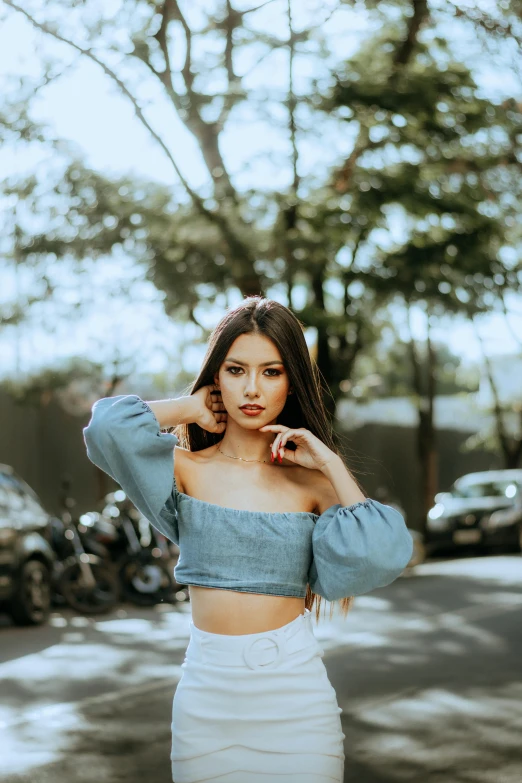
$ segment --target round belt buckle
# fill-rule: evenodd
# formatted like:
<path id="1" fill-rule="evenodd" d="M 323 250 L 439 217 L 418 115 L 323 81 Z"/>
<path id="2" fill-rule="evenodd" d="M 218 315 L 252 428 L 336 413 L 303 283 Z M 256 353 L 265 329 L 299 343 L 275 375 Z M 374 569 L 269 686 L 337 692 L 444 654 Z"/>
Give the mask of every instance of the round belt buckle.
<path id="1" fill-rule="evenodd" d="M 246 644 L 243 650 L 243 657 L 247 665 L 252 669 L 265 669 L 274 667 L 279 661 L 283 655 L 284 651 L 283 644 L 283 640 L 274 634 L 266 634 Z M 265 640 L 263 639 L 268 639 L 274 642 L 277 647 L 277 653 L 275 659 L 266 664 L 261 664 L 253 662 L 251 658 L 253 647 L 258 641 Z"/>

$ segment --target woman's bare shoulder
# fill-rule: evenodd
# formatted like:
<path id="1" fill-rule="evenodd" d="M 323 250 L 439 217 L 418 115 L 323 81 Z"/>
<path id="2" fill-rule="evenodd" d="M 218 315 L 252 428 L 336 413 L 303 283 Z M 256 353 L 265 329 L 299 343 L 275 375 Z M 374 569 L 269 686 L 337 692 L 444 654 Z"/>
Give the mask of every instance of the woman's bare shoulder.
<path id="1" fill-rule="evenodd" d="M 314 506 L 314 512 L 321 514 L 329 507 L 339 502 L 337 495 L 329 479 L 319 469 L 310 469 L 299 465 L 291 464 L 285 475 L 310 498 Z"/>
<path id="2" fill-rule="evenodd" d="M 209 461 L 215 454 L 217 449 L 216 445 L 212 445 L 206 448 L 196 451 L 192 451 L 176 446 L 176 450 L 175 455 L 185 462 L 189 462 L 193 464 L 205 462 Z"/>
<path id="3" fill-rule="evenodd" d="M 194 479 L 194 470 L 196 470 L 198 465 L 209 461 L 213 454 L 215 454 L 216 448 L 214 445 L 204 449 L 194 452 L 179 446 L 175 446 L 175 468 L 174 473 L 178 489 L 181 493 L 185 493 L 185 487 L 189 482 L 185 477 Z"/>
<path id="4" fill-rule="evenodd" d="M 176 481 L 176 485 L 179 491 L 185 493 L 185 484 L 183 477 L 187 468 L 187 464 L 190 459 L 191 452 L 187 449 L 185 449 L 180 446 L 174 446 L 174 477 Z"/>
<path id="5" fill-rule="evenodd" d="M 308 503 L 314 505 L 315 510 L 320 514 L 329 507 L 339 502 L 338 498 L 332 485 L 328 478 L 319 469 L 311 469 L 285 461 L 282 466 L 285 470 L 277 477 L 278 466 L 273 466 L 274 474 L 274 487 L 278 486 L 280 477 L 284 490 L 284 484 L 287 480 L 292 484 L 308 498 Z M 176 483 L 180 492 L 185 493 L 185 487 L 195 481 L 198 476 L 198 467 L 210 462 L 216 456 L 217 446 L 212 445 L 206 448 L 194 452 L 177 446 L 175 448 L 175 473 Z"/>
<path id="6" fill-rule="evenodd" d="M 317 513 L 322 514 L 327 508 L 339 503 L 339 499 L 333 486 L 327 476 L 319 470 L 306 470 L 308 474 L 308 481 L 313 492 L 317 510 Z"/>

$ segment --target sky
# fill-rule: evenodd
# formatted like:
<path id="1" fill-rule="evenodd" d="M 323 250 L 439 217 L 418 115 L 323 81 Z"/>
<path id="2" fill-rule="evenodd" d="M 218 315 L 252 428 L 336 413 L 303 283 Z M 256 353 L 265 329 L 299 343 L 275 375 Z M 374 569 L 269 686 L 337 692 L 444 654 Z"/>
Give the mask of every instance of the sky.
<path id="1" fill-rule="evenodd" d="M 179 346 L 194 338 L 193 330 L 174 323 L 162 313 L 161 298 L 149 282 L 140 283 L 138 298 L 131 303 L 122 300 L 112 307 L 104 292 L 123 275 L 130 279 L 137 274 L 121 257 L 112 262 L 93 266 L 95 293 L 88 314 L 77 320 L 67 316 L 53 334 L 44 325 L 55 321 L 43 307 L 28 329 L 4 328 L 0 335 L 0 374 L 10 374 L 18 367 L 21 372 L 75 353 L 92 356 L 109 354 L 114 342 L 138 346 L 143 353 L 143 370 L 159 371 L 164 365 L 166 352 L 191 372 L 196 372 L 205 346 L 178 353 Z M 81 59 L 69 72 L 41 93 L 42 99 L 34 104 L 33 116 L 55 128 L 56 135 L 76 144 L 89 165 L 106 173 L 134 173 L 177 188 L 177 180 L 163 153 L 137 121 L 128 102 L 119 95 L 96 65 Z M 267 164 L 266 149 L 287 157 L 288 143 L 279 132 L 245 111 L 241 122 L 224 134 L 222 152 L 238 188 L 288 185 L 288 166 Z M 0 28 L 0 77 L 21 72 L 38 74 L 38 45 L 48 54 L 71 60 L 71 49 L 37 35 L 19 13 L 9 12 Z M 196 144 L 174 112 L 152 94 L 148 116 L 169 141 L 184 175 L 195 189 L 204 194 L 209 179 Z M 472 38 L 461 42 L 474 59 L 476 78 L 486 95 L 521 95 L 522 88 L 510 74 L 482 58 Z M 305 177 L 350 151 L 351 140 L 332 125 L 325 143 L 301 145 L 301 172 Z M 468 363 L 477 360 L 481 353 L 472 329 L 463 320 L 444 320 L 433 336 L 444 341 Z M 345 56 L 356 50 L 358 38 L 368 29 L 365 18 L 349 9 L 326 29 L 335 45 Z M 520 350 L 501 316 L 484 318 L 483 331 L 489 353 L 507 353 Z M 281 60 L 275 58 L 252 76 L 251 86 L 283 91 Z M 0 152 L 1 175 L 30 170 L 35 161 L 6 150 Z M 510 296 L 511 326 L 522 338 L 522 298 Z M 8 299 L 15 285 L 11 267 L 3 269 L 1 299 Z M 412 321 L 416 338 L 423 339 L 425 332 L 424 314 L 417 310 Z M 85 292 L 71 274 L 70 303 L 83 299 Z M 225 302 L 220 300 L 215 311 L 199 313 L 210 325 L 221 316 Z M 310 14 L 315 3 L 303 0 L 296 18 Z M 303 83 L 311 76 L 303 70 L 297 77 Z M 285 302 L 283 293 L 275 290 L 269 294 Z M 17 284 L 23 292 L 24 280 L 20 274 Z M 264 14 L 275 14 L 269 5 Z M 61 266 L 62 281 L 68 273 Z"/>

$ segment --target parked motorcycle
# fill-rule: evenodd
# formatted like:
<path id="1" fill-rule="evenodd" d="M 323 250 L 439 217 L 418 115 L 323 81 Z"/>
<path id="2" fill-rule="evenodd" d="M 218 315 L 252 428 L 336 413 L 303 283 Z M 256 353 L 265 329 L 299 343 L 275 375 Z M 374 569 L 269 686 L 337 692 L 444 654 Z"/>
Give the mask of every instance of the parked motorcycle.
<path id="1" fill-rule="evenodd" d="M 119 599 L 119 587 L 117 577 L 100 553 L 93 552 L 94 546 L 87 546 L 84 537 L 86 529 L 81 520 L 74 520 L 70 510 L 76 505 L 74 499 L 69 497 L 66 500 L 66 510 L 62 511 L 61 518 L 53 528 L 52 544 L 57 556 L 52 581 L 55 603 L 65 602 L 78 612 L 89 614 L 99 614 L 107 611 L 116 605 Z"/>
<path id="2" fill-rule="evenodd" d="M 170 551 L 162 545 L 158 545 L 153 533 L 148 535 L 144 541 L 142 533 L 143 524 L 141 515 L 130 502 L 122 489 L 105 496 L 105 505 L 101 513 L 101 519 L 112 525 L 112 534 L 100 532 L 97 537 L 98 542 L 104 545 L 119 578 L 121 596 L 137 605 L 144 606 L 151 606 L 163 601 L 171 600 L 174 590 L 174 582 L 170 566 Z M 87 517 L 95 524 L 95 515 L 91 512 L 85 516 L 85 523 L 89 524 Z"/>
<path id="3" fill-rule="evenodd" d="M 186 586 L 178 584 L 174 579 L 173 568 L 179 552 L 178 548 L 151 526 L 149 522 L 134 506 L 124 491 L 120 489 L 105 496 L 105 504 L 101 513 L 90 512 L 82 517 L 82 522 L 94 529 L 96 542 L 106 548 L 106 557 L 110 559 L 119 577 L 121 597 L 139 606 L 150 606 L 164 601 L 185 600 L 188 594 L 185 590 Z M 105 528 L 101 527 L 101 522 L 105 522 Z"/>
<path id="4" fill-rule="evenodd" d="M 136 508 L 121 489 L 105 495 L 101 511 L 89 511 L 74 520 L 71 512 L 76 502 L 70 495 L 70 480 L 65 476 L 62 487 L 62 514 L 53 532 L 53 546 L 58 556 L 54 581 L 54 604 L 67 603 L 79 611 L 90 613 L 101 612 L 113 606 L 120 600 L 125 599 L 139 606 L 151 606 L 164 601 L 182 601 L 190 598 L 185 585 L 178 584 L 173 575 L 173 569 L 179 553 L 179 548 L 156 530 Z"/>

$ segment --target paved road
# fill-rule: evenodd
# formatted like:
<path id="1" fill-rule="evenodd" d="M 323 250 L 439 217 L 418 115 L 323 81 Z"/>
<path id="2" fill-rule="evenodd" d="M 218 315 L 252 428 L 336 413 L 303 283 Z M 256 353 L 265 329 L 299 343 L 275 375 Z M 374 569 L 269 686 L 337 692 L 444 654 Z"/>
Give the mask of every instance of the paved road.
<path id="1" fill-rule="evenodd" d="M 424 564 L 389 587 L 359 598 L 346 620 L 338 615 L 322 618 L 314 631 L 326 651 L 324 661 L 341 705 L 346 757 L 345 783 L 522 783 L 522 667 L 520 656 L 522 637 L 522 557 L 498 556 Z M 103 619 L 83 618 L 68 612 L 57 613 L 48 627 L 31 629 L 0 628 L 0 782 L 5 783 L 169 783 L 170 709 L 188 639 L 189 605 L 176 610 L 168 606 L 140 611 L 126 607 Z"/>

